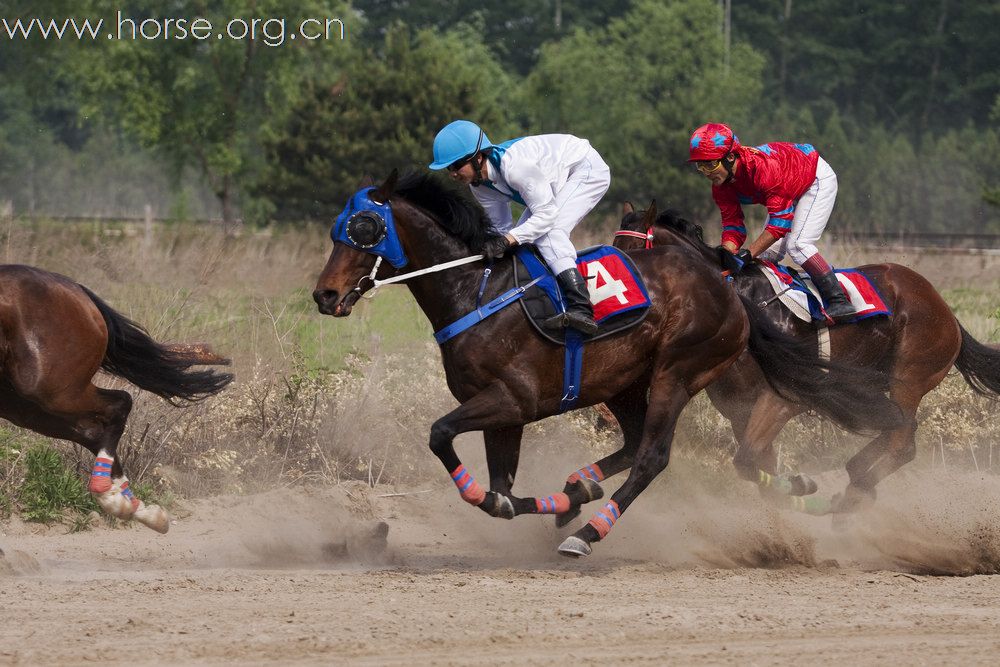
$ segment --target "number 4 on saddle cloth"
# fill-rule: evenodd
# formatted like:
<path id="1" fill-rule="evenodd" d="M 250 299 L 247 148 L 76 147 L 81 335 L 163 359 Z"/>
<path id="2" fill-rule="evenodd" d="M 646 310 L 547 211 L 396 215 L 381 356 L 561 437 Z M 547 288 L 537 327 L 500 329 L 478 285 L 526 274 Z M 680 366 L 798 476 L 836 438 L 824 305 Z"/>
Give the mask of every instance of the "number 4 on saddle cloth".
<path id="1" fill-rule="evenodd" d="M 585 338 L 589 342 L 621 331 L 640 323 L 647 314 L 650 302 L 643 279 L 630 258 L 619 250 L 609 246 L 596 246 L 578 253 L 577 266 L 586 281 L 599 330 L 594 336 L 586 337 L 572 328 L 554 332 L 542 327 L 542 322 L 565 310 L 565 301 L 556 279 L 532 245 L 517 247 L 513 254 L 515 287 L 436 332 L 435 340 L 442 344 L 486 318 L 516 301 L 520 301 L 527 317 L 539 334 L 553 343 L 565 347 L 565 364 L 561 411 L 571 410 L 578 400 Z M 481 296 L 488 273 L 479 292 Z"/>
<path id="2" fill-rule="evenodd" d="M 594 318 L 599 326 L 598 333 L 586 339 L 588 342 L 613 334 L 638 324 L 646 316 L 650 302 L 644 283 L 638 270 L 628 256 L 612 246 L 600 245 L 579 251 L 577 258 L 577 268 L 586 281 L 594 311 Z M 538 278 L 537 283 L 527 290 L 521 304 L 529 320 L 540 335 L 555 343 L 565 344 L 567 332 L 572 333 L 573 329 L 553 330 L 542 327 L 544 321 L 565 310 L 562 292 L 555 277 L 540 256 L 533 245 L 517 246 L 514 253 L 515 271 L 515 286 L 523 286 Z"/>
<path id="3" fill-rule="evenodd" d="M 643 320 L 648 311 L 650 300 L 642 277 L 630 258 L 619 250 L 609 246 L 595 246 L 577 253 L 577 268 L 585 279 L 599 329 L 595 335 L 587 338 L 587 342 L 608 336 L 634 326 Z M 540 335 L 557 344 L 565 345 L 564 383 L 561 410 L 565 411 L 573 408 L 577 402 L 582 371 L 584 335 L 571 328 L 554 331 L 544 328 L 542 322 L 565 310 L 564 297 L 556 279 L 535 248 L 535 246 L 519 246 L 514 253 L 515 285 L 520 287 L 538 281 L 526 291 L 520 302 L 527 317 Z"/>
<path id="4" fill-rule="evenodd" d="M 812 284 L 811 280 L 790 267 L 758 259 L 762 272 L 767 278 L 775 292 L 775 296 L 767 301 L 768 304 L 776 298 L 793 314 L 801 320 L 823 323 L 827 320 L 819 292 Z M 836 269 L 835 273 L 842 288 L 857 313 L 850 323 L 876 316 L 889 316 L 891 312 L 873 283 L 860 271 L 853 269 Z"/>

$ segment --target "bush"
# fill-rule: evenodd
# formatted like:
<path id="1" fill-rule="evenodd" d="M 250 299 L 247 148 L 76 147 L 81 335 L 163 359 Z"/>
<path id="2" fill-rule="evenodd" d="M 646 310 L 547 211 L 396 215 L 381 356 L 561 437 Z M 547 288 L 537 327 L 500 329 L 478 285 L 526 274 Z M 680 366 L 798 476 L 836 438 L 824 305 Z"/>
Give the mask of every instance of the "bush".
<path id="1" fill-rule="evenodd" d="M 25 455 L 25 475 L 19 499 L 23 508 L 22 516 L 29 521 L 48 523 L 61 520 L 67 512 L 81 514 L 85 514 L 99 509 L 77 474 L 66 465 L 58 451 L 44 444 L 37 444 L 30 447 Z"/>

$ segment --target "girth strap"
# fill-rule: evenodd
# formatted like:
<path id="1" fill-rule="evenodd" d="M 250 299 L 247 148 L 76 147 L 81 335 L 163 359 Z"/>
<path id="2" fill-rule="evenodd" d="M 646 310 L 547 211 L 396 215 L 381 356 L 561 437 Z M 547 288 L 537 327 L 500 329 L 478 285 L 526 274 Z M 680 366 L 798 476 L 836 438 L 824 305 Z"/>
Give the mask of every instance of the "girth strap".
<path id="1" fill-rule="evenodd" d="M 525 295 L 526 290 L 535 285 L 541 278 L 541 276 L 524 285 L 510 289 L 483 306 L 471 312 L 434 333 L 435 340 L 440 345 L 482 321 L 491 315 L 514 303 Z"/>

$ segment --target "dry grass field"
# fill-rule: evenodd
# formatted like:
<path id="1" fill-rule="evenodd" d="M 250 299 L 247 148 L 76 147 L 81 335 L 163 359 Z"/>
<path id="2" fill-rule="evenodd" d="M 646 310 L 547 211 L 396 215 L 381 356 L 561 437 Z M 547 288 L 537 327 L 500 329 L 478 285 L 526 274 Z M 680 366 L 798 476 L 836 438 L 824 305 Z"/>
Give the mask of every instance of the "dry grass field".
<path id="1" fill-rule="evenodd" d="M 731 472 L 733 442 L 728 426 L 701 395 L 684 413 L 670 467 L 585 561 L 566 561 L 554 553 L 561 536 L 549 520 L 497 521 L 463 504 L 426 446 L 430 424 L 453 405 L 428 326 L 404 288 L 388 288 L 341 321 L 317 315 L 309 293 L 331 247 L 325 228 L 250 231 L 229 239 L 214 228 L 160 227 L 149 239 L 131 227 L 10 223 L 0 230 L 1 261 L 31 264 L 70 275 L 164 341 L 206 341 L 232 359 L 237 381 L 221 395 L 181 410 L 140 392 L 120 451 L 140 494 L 169 506 L 174 522 L 165 536 L 95 518 L 80 485 L 93 461 L 88 452 L 5 425 L 0 435 L 0 664 L 77 664 L 84 658 L 111 664 L 466 664 L 471 656 L 489 664 L 607 664 L 795 664 L 818 662 L 991 664 L 997 649 L 999 578 L 1000 557 L 998 412 L 996 404 L 977 398 L 954 375 L 926 399 L 920 414 L 919 459 L 883 484 L 875 507 L 836 531 L 828 518 L 778 512 Z M 1000 257 L 841 247 L 833 254 L 844 265 L 893 260 L 910 265 L 934 281 L 969 331 L 982 341 L 997 341 Z M 595 412 L 584 410 L 527 427 L 517 488 L 527 494 L 551 493 L 570 470 L 619 446 L 618 433 L 598 427 Z M 815 473 L 822 493 L 843 488 L 842 464 L 863 442 L 807 415 L 791 423 L 780 436 L 781 464 Z M 485 470 L 480 435 L 468 433 L 456 442 L 471 469 Z"/>

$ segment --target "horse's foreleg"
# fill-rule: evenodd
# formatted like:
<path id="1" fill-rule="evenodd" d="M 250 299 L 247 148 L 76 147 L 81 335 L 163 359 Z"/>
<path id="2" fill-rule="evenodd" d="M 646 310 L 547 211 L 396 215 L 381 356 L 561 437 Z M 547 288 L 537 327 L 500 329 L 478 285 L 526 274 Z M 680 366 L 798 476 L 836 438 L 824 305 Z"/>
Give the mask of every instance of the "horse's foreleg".
<path id="1" fill-rule="evenodd" d="M 641 441 L 636 451 L 629 475 L 625 482 L 613 495 L 610 501 L 585 525 L 565 540 L 559 547 L 559 551 L 565 555 L 577 557 L 591 554 L 591 544 L 606 537 L 617 520 L 633 501 L 668 464 L 672 440 L 679 413 L 691 398 L 683 384 L 664 376 L 660 382 L 652 385 Z"/>
<path id="2" fill-rule="evenodd" d="M 523 432 L 523 426 L 519 425 L 507 428 L 492 430 L 487 430 L 483 432 L 486 456 L 490 479 L 490 490 L 498 493 L 509 494 L 513 485 L 518 466 L 520 449 Z"/>
<path id="3" fill-rule="evenodd" d="M 520 514 L 538 513 L 538 504 L 534 498 L 517 498 L 509 493 L 517 463 L 523 423 L 522 411 L 505 386 L 498 382 L 473 397 L 434 423 L 431 429 L 430 448 L 443 464 L 456 485 L 463 500 L 478 507 L 492 516 L 508 519 Z M 491 480 L 491 491 L 485 491 L 472 474 L 461 462 L 454 449 L 453 441 L 460 433 L 482 430 L 487 444 L 487 454 Z M 564 504 L 564 499 L 550 497 L 554 503 Z"/>

